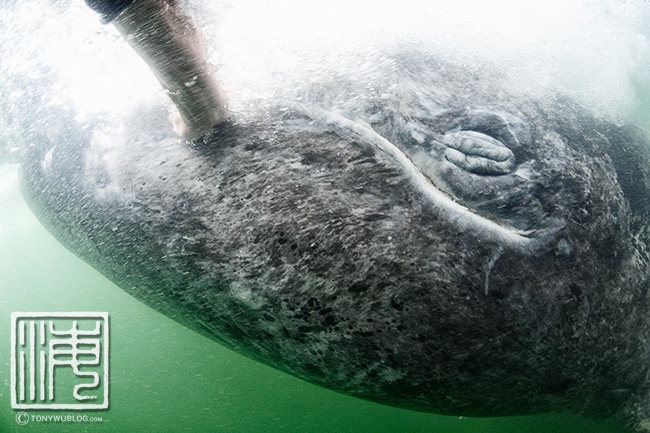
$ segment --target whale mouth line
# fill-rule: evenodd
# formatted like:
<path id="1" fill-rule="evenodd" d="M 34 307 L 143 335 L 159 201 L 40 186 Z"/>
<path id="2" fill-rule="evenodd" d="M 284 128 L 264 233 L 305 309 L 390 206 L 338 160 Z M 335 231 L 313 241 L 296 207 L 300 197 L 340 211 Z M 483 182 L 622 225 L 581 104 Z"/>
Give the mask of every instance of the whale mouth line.
<path id="1" fill-rule="evenodd" d="M 475 233 L 483 239 L 497 243 L 502 246 L 511 248 L 523 253 L 532 254 L 551 240 L 559 228 L 543 231 L 540 235 L 539 231 L 524 231 L 511 228 L 500 224 L 475 212 L 471 209 L 455 201 L 447 194 L 439 189 L 427 175 L 403 152 L 394 144 L 373 130 L 370 126 L 351 120 L 338 112 L 322 110 L 318 108 L 299 105 L 298 109 L 310 117 L 324 122 L 333 128 L 336 133 L 344 138 L 352 139 L 360 143 L 369 145 L 378 151 L 389 157 L 400 166 L 405 176 L 410 182 L 427 200 L 438 212 L 440 216 L 448 222 L 464 230 Z"/>

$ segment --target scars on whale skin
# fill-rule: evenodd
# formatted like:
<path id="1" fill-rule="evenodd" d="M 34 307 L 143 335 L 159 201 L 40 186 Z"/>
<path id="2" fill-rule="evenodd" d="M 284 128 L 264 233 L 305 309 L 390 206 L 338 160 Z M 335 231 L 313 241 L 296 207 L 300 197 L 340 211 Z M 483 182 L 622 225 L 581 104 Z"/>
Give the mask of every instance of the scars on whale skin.
<path id="1" fill-rule="evenodd" d="M 638 427 L 647 416 L 649 351 L 648 296 L 649 148 L 639 131 L 598 118 L 561 96 L 534 102 L 489 80 L 438 63 L 430 57 L 404 55 L 378 66 L 370 84 L 343 77 L 305 87 L 300 97 L 233 112 L 233 121 L 214 130 L 202 143 L 190 145 L 167 132 L 164 113 L 143 109 L 116 123 L 107 122 L 50 135 L 45 129 L 23 165 L 23 192 L 32 210 L 60 242 L 136 298 L 173 319 L 249 357 L 306 380 L 343 393 L 399 407 L 454 415 L 497 416 L 568 410 L 588 415 L 619 414 Z"/>

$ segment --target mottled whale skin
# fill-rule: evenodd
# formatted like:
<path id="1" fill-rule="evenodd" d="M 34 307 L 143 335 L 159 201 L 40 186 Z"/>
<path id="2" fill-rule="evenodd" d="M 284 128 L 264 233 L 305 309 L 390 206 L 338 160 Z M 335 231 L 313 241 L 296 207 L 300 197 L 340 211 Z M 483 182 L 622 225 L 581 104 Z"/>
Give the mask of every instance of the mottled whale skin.
<path id="1" fill-rule="evenodd" d="M 646 139 L 638 130 L 601 119 L 561 96 L 536 102 L 493 79 L 439 63 L 430 56 L 389 55 L 371 77 L 339 77 L 275 95 L 273 103 L 260 103 L 233 113 L 233 121 L 216 129 L 204 141 L 191 145 L 173 136 L 162 112 L 146 107 L 118 121 L 75 126 L 72 112 L 69 127 L 56 134 L 35 123 L 34 146 L 23 164 L 22 187 L 27 202 L 43 224 L 66 246 L 134 297 L 175 320 L 253 359 L 332 390 L 398 407 L 453 415 L 496 416 L 562 411 L 601 416 L 620 414 L 638 431 L 646 431 L 650 361 L 648 315 L 650 153 Z"/>

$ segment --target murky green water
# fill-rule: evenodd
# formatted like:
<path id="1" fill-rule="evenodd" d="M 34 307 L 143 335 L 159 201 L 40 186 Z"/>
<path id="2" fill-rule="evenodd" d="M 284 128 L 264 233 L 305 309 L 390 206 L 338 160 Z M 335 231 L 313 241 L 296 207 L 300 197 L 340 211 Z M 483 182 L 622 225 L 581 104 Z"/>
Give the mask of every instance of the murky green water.
<path id="1" fill-rule="evenodd" d="M 341 395 L 309 384 L 239 356 L 181 326 L 136 301 L 58 244 L 31 214 L 20 196 L 13 169 L 0 166 L 0 348 L 0 432 L 263 432 L 267 433 L 312 432 L 387 432 L 484 433 L 509 432 L 562 433 L 567 432 L 617 433 L 623 431 L 615 421 L 589 421 L 569 415 L 546 415 L 510 418 L 478 419 L 437 416 L 392 408 Z M 25 426 L 19 425 L 10 404 L 10 313 L 16 311 L 105 311 L 110 314 L 111 326 L 110 371 L 110 407 L 107 411 L 87 412 L 27 411 L 29 415 L 65 414 L 101 417 L 101 422 L 48 423 L 31 421 Z"/>

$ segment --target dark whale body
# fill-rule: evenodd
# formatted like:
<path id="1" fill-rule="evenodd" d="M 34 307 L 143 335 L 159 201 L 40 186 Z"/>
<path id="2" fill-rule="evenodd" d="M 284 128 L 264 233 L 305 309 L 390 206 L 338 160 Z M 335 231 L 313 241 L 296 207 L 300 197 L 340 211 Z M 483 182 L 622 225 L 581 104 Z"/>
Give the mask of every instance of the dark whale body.
<path id="1" fill-rule="evenodd" d="M 427 55 L 391 57 L 368 82 L 346 77 L 279 94 L 280 102 L 234 112 L 233 121 L 214 130 L 204 141 L 190 146 L 168 133 L 163 113 L 144 108 L 125 122 L 74 129 L 67 135 L 41 133 L 23 168 L 23 193 L 33 211 L 58 240 L 136 298 L 177 321 L 249 357 L 335 391 L 400 407 L 454 415 L 497 416 L 568 410 L 588 415 L 620 414 L 642 432 L 647 418 L 650 356 L 648 314 L 650 152 L 646 138 L 636 130 L 595 117 L 569 100 L 531 101 L 498 81 L 437 63 Z"/>

